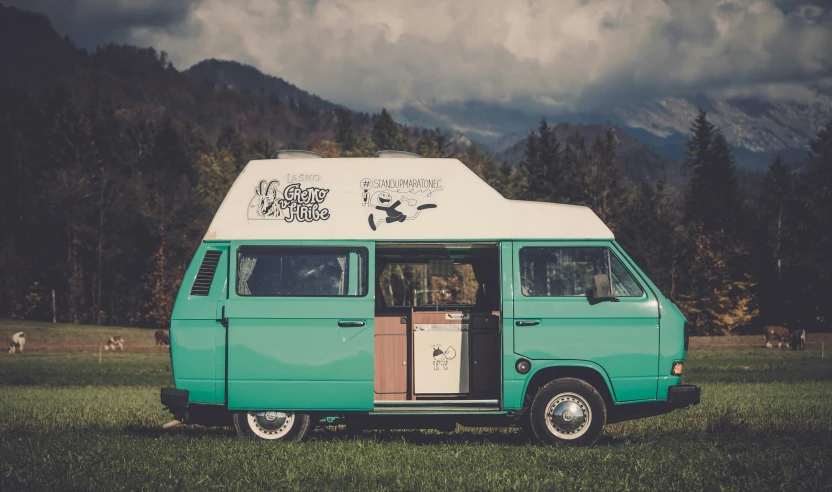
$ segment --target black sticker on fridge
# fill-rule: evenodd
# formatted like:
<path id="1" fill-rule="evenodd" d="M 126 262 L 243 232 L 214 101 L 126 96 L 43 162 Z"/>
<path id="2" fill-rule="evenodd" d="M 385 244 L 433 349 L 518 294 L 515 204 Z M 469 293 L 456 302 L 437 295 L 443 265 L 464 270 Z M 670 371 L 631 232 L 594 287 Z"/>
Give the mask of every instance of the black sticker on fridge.
<path id="1" fill-rule="evenodd" d="M 445 350 L 442 350 L 440 345 L 432 345 L 433 353 L 432 351 L 434 371 L 438 371 L 441 365 L 445 370 L 448 370 L 448 362 L 454 359 L 457 355 L 455 350 L 452 346 L 448 346 Z"/>

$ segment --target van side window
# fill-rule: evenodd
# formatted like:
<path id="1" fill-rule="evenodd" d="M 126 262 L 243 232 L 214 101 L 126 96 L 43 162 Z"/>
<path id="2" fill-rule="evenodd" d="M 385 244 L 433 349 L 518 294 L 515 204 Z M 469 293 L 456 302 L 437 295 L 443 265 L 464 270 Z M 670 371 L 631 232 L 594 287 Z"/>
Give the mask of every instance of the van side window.
<path id="1" fill-rule="evenodd" d="M 289 247 L 265 246 L 242 246 L 237 249 L 237 280 L 236 291 L 239 296 L 326 297 L 357 296 L 365 296 L 367 292 L 368 271 L 367 250 L 363 248 Z"/>
<path id="2" fill-rule="evenodd" d="M 424 263 L 385 263 L 379 275 L 379 290 L 387 307 L 414 307 L 427 305 L 444 306 L 475 306 L 479 285 L 473 264 L 456 264 L 451 260 L 437 268 L 433 262 L 429 263 Z"/>
<path id="3" fill-rule="evenodd" d="M 593 277 L 598 274 L 609 274 L 605 247 L 525 247 L 520 249 L 519 255 L 521 288 L 522 294 L 527 297 L 570 297 L 585 296 L 592 285 Z M 611 254 L 610 261 L 612 268 L 612 279 L 616 295 L 620 297 L 643 297 L 643 291 L 632 275 L 615 255 Z"/>

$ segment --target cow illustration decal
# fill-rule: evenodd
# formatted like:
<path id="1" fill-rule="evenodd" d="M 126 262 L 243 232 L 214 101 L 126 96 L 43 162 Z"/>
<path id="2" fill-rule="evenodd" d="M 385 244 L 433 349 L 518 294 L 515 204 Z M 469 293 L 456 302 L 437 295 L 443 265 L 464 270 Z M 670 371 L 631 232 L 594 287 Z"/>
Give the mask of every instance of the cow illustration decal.
<path id="1" fill-rule="evenodd" d="M 452 346 L 448 346 L 446 350 L 442 350 L 439 345 L 432 345 L 433 351 L 433 360 L 434 370 L 438 372 L 440 365 L 446 370 L 448 370 L 448 361 L 454 359 L 457 355 L 455 350 Z"/>

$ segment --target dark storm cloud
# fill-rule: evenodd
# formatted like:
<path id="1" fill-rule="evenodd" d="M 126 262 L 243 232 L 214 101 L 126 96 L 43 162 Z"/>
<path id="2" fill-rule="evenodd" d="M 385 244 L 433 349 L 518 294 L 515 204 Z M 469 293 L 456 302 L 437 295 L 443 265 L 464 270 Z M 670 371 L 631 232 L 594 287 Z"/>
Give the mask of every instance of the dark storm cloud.
<path id="1" fill-rule="evenodd" d="M 60 30 L 87 47 L 110 40 L 153 46 L 168 53 L 180 69 L 206 58 L 231 59 L 249 63 L 327 98 L 360 109 L 375 109 L 416 100 L 480 100 L 525 106 L 548 106 L 554 110 L 587 110 L 608 104 L 700 92 L 740 95 L 801 95 L 812 89 L 829 87 L 832 71 L 832 0 L 301 0 L 205 0 L 197 1 L 129 0 L 17 1 L 16 6 L 46 12 Z"/>
<path id="2" fill-rule="evenodd" d="M 202 0 L 2 0 L 5 4 L 47 15 L 58 32 L 69 37 L 79 45 L 88 49 L 94 49 L 96 45 L 112 42 L 121 43 L 134 41 L 134 31 L 141 29 L 157 31 L 182 31 L 187 25 L 187 19 Z"/>

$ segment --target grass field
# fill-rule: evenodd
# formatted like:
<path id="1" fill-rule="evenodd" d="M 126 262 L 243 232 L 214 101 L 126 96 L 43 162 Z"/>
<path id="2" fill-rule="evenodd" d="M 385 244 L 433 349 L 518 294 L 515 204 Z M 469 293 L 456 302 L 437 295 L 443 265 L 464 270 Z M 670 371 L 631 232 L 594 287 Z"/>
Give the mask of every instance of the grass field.
<path id="1" fill-rule="evenodd" d="M 131 489 L 224 489 L 563 490 L 583 489 L 746 490 L 832 490 L 832 359 L 821 359 L 820 348 L 812 344 L 804 353 L 745 346 L 697 348 L 690 350 L 686 381 L 702 385 L 704 398 L 699 406 L 658 417 L 610 425 L 597 445 L 588 448 L 546 447 L 528 442 L 519 430 L 460 428 L 450 435 L 431 431 L 367 432 L 355 439 L 338 429 L 318 428 L 309 442 L 281 444 L 241 441 L 228 429 L 208 429 L 185 426 L 164 432 L 159 426 L 169 418 L 158 402 L 158 387 L 172 383 L 168 353 L 105 353 L 99 365 L 97 352 L 0 354 L 0 490 Z"/>

